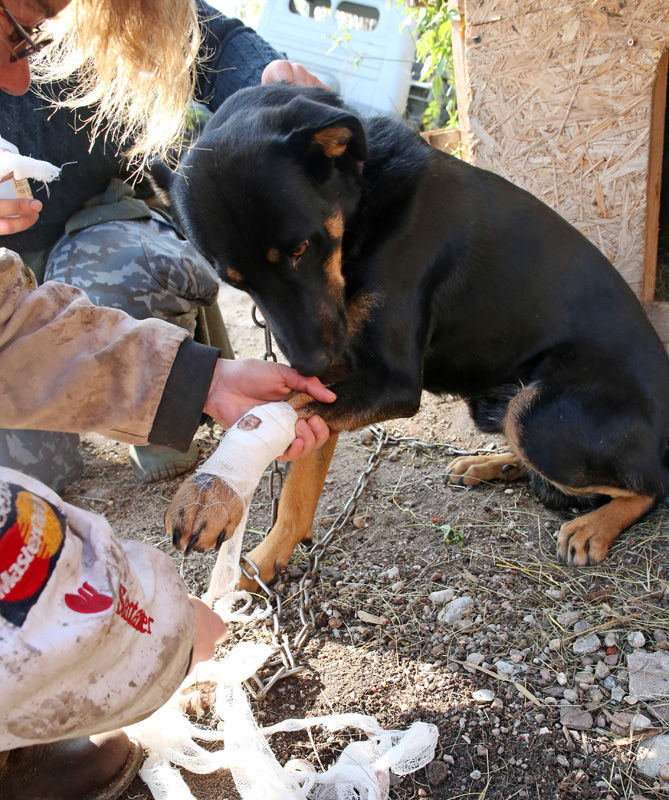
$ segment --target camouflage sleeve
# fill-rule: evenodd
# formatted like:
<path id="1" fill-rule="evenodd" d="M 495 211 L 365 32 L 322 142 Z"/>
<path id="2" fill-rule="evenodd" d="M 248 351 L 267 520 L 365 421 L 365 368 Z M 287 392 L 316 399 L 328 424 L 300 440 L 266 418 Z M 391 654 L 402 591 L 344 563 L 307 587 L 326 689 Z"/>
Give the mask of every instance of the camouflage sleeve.
<path id="1" fill-rule="evenodd" d="M 35 289 L 30 273 L 16 254 L 0 247 L 0 418 L 3 427 L 70 432 L 92 431 L 139 446 L 149 442 L 186 448 L 198 425 L 217 356 L 217 350 L 187 341 L 188 332 L 158 319 L 136 320 L 119 310 L 95 307 L 81 290 L 52 281 Z"/>

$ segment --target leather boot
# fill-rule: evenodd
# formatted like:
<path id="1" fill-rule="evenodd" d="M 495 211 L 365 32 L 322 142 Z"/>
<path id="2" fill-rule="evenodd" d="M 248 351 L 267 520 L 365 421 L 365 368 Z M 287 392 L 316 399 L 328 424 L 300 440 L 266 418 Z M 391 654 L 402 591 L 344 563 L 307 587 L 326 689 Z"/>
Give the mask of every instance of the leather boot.
<path id="1" fill-rule="evenodd" d="M 0 800 L 115 800 L 123 794 L 139 770 L 143 759 L 143 750 L 137 742 L 131 739 L 121 730 L 110 733 L 59 741 L 42 745 L 34 745 L 9 751 L 0 755 Z"/>

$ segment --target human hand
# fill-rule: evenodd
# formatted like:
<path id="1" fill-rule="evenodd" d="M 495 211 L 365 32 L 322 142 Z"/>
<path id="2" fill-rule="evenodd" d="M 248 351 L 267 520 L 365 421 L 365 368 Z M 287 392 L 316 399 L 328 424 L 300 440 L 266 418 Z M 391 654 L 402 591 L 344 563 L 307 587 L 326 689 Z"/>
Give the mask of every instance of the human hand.
<path id="1" fill-rule="evenodd" d="M 33 225 L 37 220 L 43 204 L 38 200 L 29 198 L 25 199 L 11 198 L 0 198 L 0 236 L 13 234 L 27 229 Z M 2 179 L 1 183 L 12 178 L 11 174 Z"/>
<path id="2" fill-rule="evenodd" d="M 276 60 L 269 63 L 264 70 L 261 79 L 261 84 L 267 84 L 279 82 L 284 82 L 299 86 L 316 86 L 327 89 L 331 89 L 328 85 L 322 82 L 299 63 L 282 60 Z"/>
<path id="3" fill-rule="evenodd" d="M 203 411 L 225 427 L 230 427 L 250 409 L 262 403 L 285 400 L 295 392 L 305 392 L 319 402 L 331 403 L 336 399 L 336 395 L 324 386 L 318 378 L 303 376 L 288 366 L 258 359 L 230 360 L 218 359 Z M 322 446 L 329 437 L 329 429 L 321 417 L 315 415 L 305 419 L 298 420 L 295 427 L 296 438 L 279 460 L 288 461 L 301 457 Z"/>
<path id="4" fill-rule="evenodd" d="M 195 625 L 195 635 L 189 673 L 198 662 L 208 660 L 214 657 L 216 644 L 221 642 L 227 637 L 227 627 L 221 618 L 200 599 L 193 596 L 188 596 L 193 608 Z"/>

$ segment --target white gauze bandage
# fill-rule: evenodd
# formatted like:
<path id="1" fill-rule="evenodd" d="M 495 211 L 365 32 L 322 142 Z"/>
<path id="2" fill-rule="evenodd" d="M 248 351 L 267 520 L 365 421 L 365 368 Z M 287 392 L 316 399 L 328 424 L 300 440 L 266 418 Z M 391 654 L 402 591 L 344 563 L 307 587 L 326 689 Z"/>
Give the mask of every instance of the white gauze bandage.
<path id="1" fill-rule="evenodd" d="M 238 584 L 241 574 L 239 563 L 249 507 L 254 493 L 267 466 L 285 451 L 295 438 L 295 424 L 298 418 L 294 409 L 286 402 L 276 402 L 255 407 L 240 419 L 225 435 L 215 452 L 197 468 L 196 474 L 214 475 L 224 481 L 241 498 L 244 508 L 244 514 L 233 534 L 222 546 L 212 573 L 209 586 L 202 599 L 210 608 L 218 598 L 222 598 L 216 605 L 216 610 L 225 621 L 245 621 L 267 615 L 269 608 L 250 617 L 245 614 L 247 606 L 234 612 L 233 607 L 240 600 L 245 599 L 250 606 L 250 598 L 247 592 L 235 592 L 234 587 Z"/>
<path id="2" fill-rule="evenodd" d="M 0 178 L 12 173 L 15 180 L 22 180 L 28 178 L 44 182 L 50 182 L 60 174 L 60 168 L 48 162 L 20 155 L 16 146 L 0 137 Z"/>
<path id="3" fill-rule="evenodd" d="M 249 503 L 266 468 L 272 461 L 283 453 L 295 438 L 295 426 L 298 416 L 294 409 L 286 402 L 274 402 L 255 407 L 241 418 L 225 435 L 215 452 L 199 466 L 195 472 L 214 475 L 225 481 L 241 498 L 245 505 Z"/>

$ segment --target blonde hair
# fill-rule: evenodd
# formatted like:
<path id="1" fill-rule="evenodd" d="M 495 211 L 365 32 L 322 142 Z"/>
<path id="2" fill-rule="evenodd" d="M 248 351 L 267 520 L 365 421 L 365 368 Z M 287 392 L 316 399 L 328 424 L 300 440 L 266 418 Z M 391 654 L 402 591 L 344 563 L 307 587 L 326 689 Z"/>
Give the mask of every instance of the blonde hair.
<path id="1" fill-rule="evenodd" d="M 73 108 L 93 108 L 89 122 L 91 126 L 91 140 L 100 135 L 109 136 L 140 169 L 152 155 L 166 157 L 171 146 L 179 143 L 183 135 L 188 105 L 193 96 L 195 84 L 195 67 L 200 41 L 197 13 L 194 0 L 73 0 L 51 24 L 56 43 L 46 48 L 32 62 L 33 73 L 43 90 L 46 82 L 58 81 L 61 87 L 57 97 L 50 96 L 58 105 Z"/>

